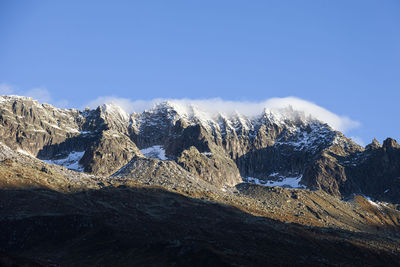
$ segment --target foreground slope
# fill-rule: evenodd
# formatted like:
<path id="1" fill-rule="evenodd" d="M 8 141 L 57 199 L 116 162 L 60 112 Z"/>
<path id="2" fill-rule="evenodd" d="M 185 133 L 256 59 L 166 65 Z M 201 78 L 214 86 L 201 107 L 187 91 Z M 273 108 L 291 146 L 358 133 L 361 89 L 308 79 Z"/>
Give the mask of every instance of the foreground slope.
<path id="1" fill-rule="evenodd" d="M 0 192 L 0 261 L 3 265 L 25 263 L 40 265 L 84 266 L 91 265 L 118 266 L 135 265 L 156 266 L 175 265 L 180 266 L 208 264 L 226 266 L 261 266 L 282 264 L 297 265 L 375 265 L 396 266 L 400 259 L 400 214 L 394 206 L 374 203 L 358 195 L 347 203 L 322 191 L 315 191 L 262 186 L 244 183 L 224 191 L 194 176 L 172 161 L 166 162 L 144 158 L 134 162 L 144 167 L 125 168 L 125 176 L 101 177 L 72 171 L 11 150 L 6 145 L 0 145 L 0 174 L 0 184 L 2 188 Z"/>
<path id="2" fill-rule="evenodd" d="M 35 262 L 46 264 L 50 263 L 71 266 L 101 265 L 106 266 L 125 266 L 130 265 L 159 266 L 172 265 L 185 266 L 189 265 L 200 266 L 207 264 L 222 266 L 261 266 L 282 264 L 289 265 L 339 265 L 348 264 L 364 266 L 377 265 L 396 266 L 400 259 L 399 240 L 369 233 L 317 227 L 307 227 L 296 224 L 287 224 L 263 217 L 255 216 L 232 207 L 211 202 L 187 197 L 156 188 L 136 187 L 132 188 L 109 188 L 66 195 L 53 191 L 36 189 L 32 190 L 0 190 L 2 210 L 1 230 L 0 241 L 4 252 L 11 256 L 17 255 Z"/>

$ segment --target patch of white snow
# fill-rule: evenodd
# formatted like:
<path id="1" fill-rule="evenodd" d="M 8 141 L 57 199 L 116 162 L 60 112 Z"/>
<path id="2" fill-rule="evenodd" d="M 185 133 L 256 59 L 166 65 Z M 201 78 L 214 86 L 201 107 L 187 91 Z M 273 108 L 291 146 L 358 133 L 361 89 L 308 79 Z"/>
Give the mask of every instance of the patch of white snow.
<path id="1" fill-rule="evenodd" d="M 21 149 L 17 149 L 17 153 L 18 152 L 27 156 L 33 157 L 33 155 L 29 152 Z"/>
<path id="2" fill-rule="evenodd" d="M 302 175 L 301 175 L 294 177 L 289 177 L 281 176 L 277 173 L 274 173 L 269 176 L 279 177 L 279 181 L 267 180 L 266 181 L 258 179 L 259 178 L 249 177 L 243 178 L 243 180 L 249 183 L 253 183 L 266 186 L 276 186 L 290 188 L 305 188 L 305 186 L 299 184 L 302 178 Z"/>
<path id="3" fill-rule="evenodd" d="M 45 162 L 50 164 L 54 164 L 63 166 L 69 169 L 82 172 L 83 171 L 83 167 L 79 165 L 79 161 L 83 156 L 85 152 L 83 150 L 82 152 L 72 151 L 66 158 L 55 160 L 42 160 Z"/>
<path id="4" fill-rule="evenodd" d="M 111 104 L 105 104 L 101 107 L 103 107 L 104 113 L 108 114 L 113 117 L 116 118 L 121 119 L 124 121 L 128 121 L 129 119 L 129 115 L 119 106 L 113 103 L 109 103 Z"/>
<path id="5" fill-rule="evenodd" d="M 140 150 L 143 155 L 149 158 L 153 158 L 163 160 L 168 160 L 168 159 L 165 155 L 165 151 L 163 147 L 164 146 L 156 145 L 151 147 L 150 147 Z"/>
<path id="6" fill-rule="evenodd" d="M 373 201 L 372 198 L 364 195 L 361 195 L 366 199 L 367 199 L 370 204 L 380 209 L 382 208 L 381 205 L 382 207 L 382 203 Z"/>

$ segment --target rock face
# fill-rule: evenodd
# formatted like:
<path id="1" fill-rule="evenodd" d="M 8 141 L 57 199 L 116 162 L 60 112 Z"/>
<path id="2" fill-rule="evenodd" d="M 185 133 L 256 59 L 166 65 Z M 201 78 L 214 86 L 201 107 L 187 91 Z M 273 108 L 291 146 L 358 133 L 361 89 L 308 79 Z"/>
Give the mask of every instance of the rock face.
<path id="1" fill-rule="evenodd" d="M 210 113 L 193 105 L 185 105 L 168 101 L 155 104 L 150 110 L 129 115 L 116 105 L 106 104 L 92 110 L 88 109 L 83 111 L 59 109 L 47 104 L 42 105 L 28 97 L 3 96 L 0 100 L 0 140 L 11 148 L 23 150 L 41 159 L 58 162 L 74 152 L 84 153 L 82 158 L 77 160 L 83 170 L 88 173 L 105 176 L 111 175 L 131 162 L 143 157 L 139 150 L 155 146 L 165 149 L 166 158 L 190 174 L 218 187 L 233 186 L 241 182 L 242 178 L 251 177 L 266 181 L 280 179 L 287 177 L 302 177 L 301 184 L 311 189 L 321 189 L 331 194 L 344 197 L 354 193 L 360 193 L 381 199 L 400 202 L 397 178 L 400 174 L 399 157 L 399 146 L 395 140 L 387 139 L 382 146 L 375 140 L 364 149 L 328 125 L 289 108 L 274 110 L 266 109 L 258 115 L 249 117 L 241 114 Z"/>
<path id="2" fill-rule="evenodd" d="M 82 122 L 80 112 L 76 110 L 65 110 L 56 108 L 50 105 L 41 105 L 36 101 L 30 98 L 24 97 L 9 96 L 0 97 L 0 131 L 1 141 L 13 149 L 22 149 L 36 156 L 42 148 L 50 144 L 60 144 L 67 140 L 79 135 L 79 127 Z"/>
<path id="3" fill-rule="evenodd" d="M 86 172 L 98 175 L 110 175 L 130 161 L 132 157 L 140 155 L 140 151 L 128 136 L 129 116 L 118 107 L 113 105 L 103 105 L 94 110 L 87 110 L 83 111 L 59 109 L 47 104 L 42 105 L 30 98 L 13 96 L 2 96 L 0 100 L 1 105 L 0 112 L 0 130 L 1 142 L 16 150 L 20 149 L 41 159 L 50 160 L 64 159 L 72 152 L 79 151 L 85 152 L 82 159 L 78 159 Z"/>
<path id="4" fill-rule="evenodd" d="M 359 195 L 351 196 L 356 190 L 378 199 L 396 200 L 400 191 L 398 186 L 400 151 L 399 145 L 391 138 L 381 145 L 375 141 L 364 150 L 339 133 L 320 122 L 291 115 L 284 120 L 273 120 L 275 115 L 247 118 L 237 115 L 225 119 L 224 123 L 206 116 L 189 116 L 177 107 L 165 111 L 166 103 L 142 114 L 128 115 L 116 106 L 104 105 L 94 110 L 77 111 L 59 110 L 47 105 L 40 105 L 30 99 L 5 97 L 6 104 L 1 105 L 0 174 L 0 266 L 75 266 L 79 265 L 122 266 L 136 265 L 169 266 L 195 266 L 207 264 L 211 266 L 320 265 L 397 266 L 400 259 L 400 214 L 398 205 L 371 200 Z M 298 189 L 266 186 L 241 182 L 241 175 L 253 175 L 253 181 L 286 177 L 294 175 L 310 188 L 323 190 Z M 22 107 L 22 113 L 15 113 L 7 101 L 16 102 Z M 56 122 L 57 118 L 67 120 L 57 124 L 59 129 L 55 130 L 45 125 Z M 31 114 L 33 119 L 24 123 L 18 114 Z M 27 138 L 18 139 L 12 136 L 18 132 Z M 35 134 L 29 129 L 46 129 Z M 350 196 L 344 201 L 339 196 Z"/>
<path id="5" fill-rule="evenodd" d="M 353 155 L 349 160 L 351 162 L 355 162 L 355 164 L 346 164 L 346 175 L 351 179 L 343 186 L 342 190 L 345 194 L 349 194 L 353 191 L 360 190 L 366 195 L 386 201 L 397 201 L 394 203 L 399 203 L 400 197 L 400 148 L 398 144 L 394 139 L 389 138 L 384 141 L 383 146 L 378 146 L 371 148 L 360 154 Z"/>
<path id="6" fill-rule="evenodd" d="M 188 150 L 184 150 L 180 156 L 177 160 L 178 164 L 191 173 L 196 174 L 204 180 L 216 185 L 221 186 L 226 185 L 230 186 L 234 186 L 241 182 L 241 177 L 238 169 L 236 166 L 234 161 L 222 153 L 216 153 L 212 152 L 200 153 L 195 146 L 191 146 Z"/>
<path id="7" fill-rule="evenodd" d="M 110 179 L 115 180 L 121 180 L 134 179 L 143 184 L 161 186 L 164 188 L 182 191 L 184 192 L 199 191 L 205 192 L 210 191 L 218 189 L 217 188 L 196 175 L 189 172 L 173 161 L 164 161 L 156 159 L 141 158 L 134 158 L 127 164 L 112 176 Z"/>
<path id="8" fill-rule="evenodd" d="M 87 148 L 85 153 L 79 162 L 81 165 L 85 166 L 85 172 L 92 173 L 96 175 L 108 176 L 114 173 L 129 162 L 134 156 L 143 156 L 137 147 L 127 136 L 111 130 L 102 131 L 101 137 L 97 140 L 88 148 Z"/>

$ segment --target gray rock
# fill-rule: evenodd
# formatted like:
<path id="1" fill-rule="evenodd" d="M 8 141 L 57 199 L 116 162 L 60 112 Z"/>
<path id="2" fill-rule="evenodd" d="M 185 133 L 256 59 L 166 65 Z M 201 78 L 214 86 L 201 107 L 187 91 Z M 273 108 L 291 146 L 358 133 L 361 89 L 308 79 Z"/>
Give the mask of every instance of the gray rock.
<path id="1" fill-rule="evenodd" d="M 236 165 L 232 159 L 228 158 L 225 154 L 220 152 L 216 149 L 211 152 L 201 153 L 192 145 L 188 150 L 184 150 L 180 156 L 177 160 L 178 164 L 188 171 L 198 176 L 204 180 L 220 187 L 222 187 L 225 185 L 234 186 L 242 181 L 239 171 L 236 166 Z"/>
<path id="2" fill-rule="evenodd" d="M 167 158 L 176 162 L 160 163 L 163 167 L 180 168 L 191 175 L 218 187 L 231 186 L 241 182 L 241 177 L 253 177 L 261 179 L 273 179 L 272 174 L 279 174 L 279 177 L 303 175 L 301 183 L 311 189 L 320 189 L 337 196 L 347 196 L 353 193 L 361 193 L 392 201 L 400 201 L 400 197 L 393 188 L 398 188 L 398 177 L 400 177 L 399 154 L 400 146 L 395 140 L 388 138 L 381 146 L 376 139 L 364 149 L 327 125 L 292 109 L 282 109 L 278 113 L 266 110 L 258 116 L 249 117 L 239 114 L 217 114 L 207 117 L 193 106 L 182 108 L 168 101 L 157 104 L 150 110 L 140 113 L 127 114 L 121 108 L 110 104 L 101 106 L 96 109 L 83 111 L 59 109 L 47 104 L 42 105 L 28 97 L 3 96 L 0 100 L 0 141 L 15 150 L 20 149 L 41 159 L 51 160 L 62 159 L 74 151 L 85 151 L 83 158 L 79 161 L 86 172 L 104 176 L 109 176 L 133 161 L 143 157 L 139 150 L 157 145 L 164 147 Z"/>

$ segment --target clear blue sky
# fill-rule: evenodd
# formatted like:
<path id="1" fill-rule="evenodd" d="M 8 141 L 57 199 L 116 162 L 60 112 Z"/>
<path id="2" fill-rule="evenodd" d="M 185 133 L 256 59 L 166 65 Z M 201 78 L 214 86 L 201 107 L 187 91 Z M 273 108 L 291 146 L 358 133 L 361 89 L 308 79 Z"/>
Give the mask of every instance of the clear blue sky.
<path id="1" fill-rule="evenodd" d="M 206 98 L 219 97 L 230 100 L 262 100 L 272 97 L 294 96 L 311 101 L 337 114 L 347 116 L 360 122 L 362 126 L 346 134 L 361 137 L 367 144 L 375 135 L 380 141 L 388 136 L 400 138 L 400 0 L 375 0 L 255 1 L 215 0 L 189 1 L 110 1 L 48 1 L 0 0 L 0 83 L 4 83 L 26 91 L 38 87 L 47 88 L 54 100 L 67 100 L 71 106 L 80 106 L 99 96 L 111 95 L 133 99 L 150 99 L 158 97 L 175 98 Z"/>

